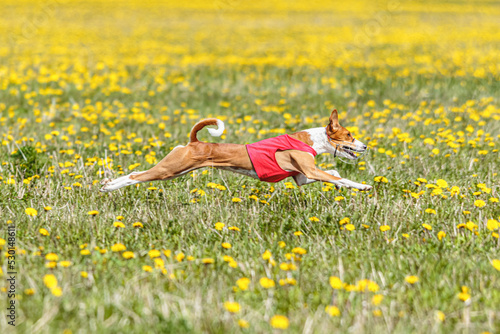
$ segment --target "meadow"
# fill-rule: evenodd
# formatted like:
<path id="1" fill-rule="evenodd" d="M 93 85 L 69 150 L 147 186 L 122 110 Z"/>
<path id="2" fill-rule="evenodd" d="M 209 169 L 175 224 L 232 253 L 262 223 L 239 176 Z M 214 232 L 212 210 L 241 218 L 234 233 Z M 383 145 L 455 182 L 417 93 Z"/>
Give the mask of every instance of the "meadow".
<path id="1" fill-rule="evenodd" d="M 279 1 L 241 1 L 237 0 L 145 2 L 141 1 L 3 0 L 0 5 L 0 291 L 1 333 L 240 333 L 495 333 L 500 331 L 499 149 L 500 137 L 500 5 L 495 1 Z M 175 146 L 187 144 L 190 128 L 202 118 L 217 117 L 226 123 L 226 133 L 220 138 L 210 137 L 205 129 L 198 133 L 199 140 L 242 144 L 326 124 L 333 107 L 340 111 L 340 123 L 371 148 L 358 164 L 348 164 L 327 154 L 316 157 L 319 167 L 336 170 L 346 178 L 375 186 L 369 193 L 317 183 L 298 188 L 291 179 L 272 184 L 214 169 L 198 170 L 171 181 L 142 184 L 107 193 L 99 192 L 101 180 L 151 168 Z M 16 327 L 9 326 L 6 309 L 9 302 L 8 226 L 16 228 Z"/>

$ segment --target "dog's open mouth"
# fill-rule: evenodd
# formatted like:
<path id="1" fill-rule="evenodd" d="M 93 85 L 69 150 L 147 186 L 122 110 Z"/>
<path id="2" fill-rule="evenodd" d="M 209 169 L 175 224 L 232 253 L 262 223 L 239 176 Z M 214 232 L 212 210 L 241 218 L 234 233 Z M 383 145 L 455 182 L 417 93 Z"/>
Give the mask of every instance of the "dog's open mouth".
<path id="1" fill-rule="evenodd" d="M 354 159 L 358 159 L 365 151 L 366 150 L 357 150 L 351 147 L 346 146 L 342 146 L 342 150 L 345 152 Z"/>

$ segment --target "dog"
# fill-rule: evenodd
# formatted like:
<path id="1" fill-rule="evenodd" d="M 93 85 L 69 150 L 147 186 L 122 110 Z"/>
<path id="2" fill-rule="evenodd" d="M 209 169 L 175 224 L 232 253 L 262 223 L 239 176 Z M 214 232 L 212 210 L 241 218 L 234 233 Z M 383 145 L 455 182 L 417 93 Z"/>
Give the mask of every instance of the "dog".
<path id="1" fill-rule="evenodd" d="M 221 136 L 224 131 L 224 123 L 220 120 L 215 118 L 205 119 L 195 124 L 190 133 L 190 142 L 185 146 L 177 146 L 156 165 L 147 171 L 139 172 L 134 172 L 111 181 L 107 179 L 102 182 L 103 186 L 99 191 L 106 192 L 113 191 L 123 187 L 145 182 L 174 179 L 197 169 L 205 167 L 213 167 L 245 175 L 267 182 L 277 182 L 292 176 L 298 187 L 318 181 L 331 183 L 338 187 L 354 188 L 363 191 L 371 190 L 371 186 L 355 182 L 341 177 L 337 171 L 333 170 L 324 171 L 316 167 L 314 158 L 316 154 L 327 153 L 355 161 L 368 147 L 353 137 L 350 131 L 340 125 L 338 119 L 338 112 L 334 108 L 329 119 L 329 124 L 325 127 L 319 127 L 267 139 L 249 145 L 200 142 L 197 138 L 197 132 L 209 125 L 217 126 L 217 129 L 208 128 L 209 133 L 213 136 Z"/>

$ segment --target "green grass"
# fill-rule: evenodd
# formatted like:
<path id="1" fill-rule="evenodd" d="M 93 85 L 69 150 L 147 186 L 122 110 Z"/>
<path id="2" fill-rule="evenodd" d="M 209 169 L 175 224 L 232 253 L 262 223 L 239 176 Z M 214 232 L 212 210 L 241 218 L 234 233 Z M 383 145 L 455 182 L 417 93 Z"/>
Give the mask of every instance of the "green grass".
<path id="1" fill-rule="evenodd" d="M 443 143 L 437 143 L 442 152 L 432 158 L 420 135 L 431 136 L 442 124 L 408 127 L 408 122 L 391 117 L 381 124 L 353 108 L 341 123 L 374 134 L 379 127 L 387 136 L 378 139 L 378 146 L 393 150 L 397 157 L 392 158 L 373 149 L 365 158 L 367 170 L 337 161 L 330 156 L 317 157 L 318 163 L 332 163 L 342 176 L 376 185 L 371 193 L 354 193 L 347 189 L 322 191 L 323 184 L 315 184 L 288 190 L 282 182 L 273 186 L 225 172 L 215 170 L 152 184 L 158 190 L 147 190 L 149 184 L 126 188 L 108 194 L 98 192 L 99 166 L 82 167 L 81 160 L 68 170 L 84 177 L 76 180 L 61 171 L 57 163 L 73 159 L 57 152 L 66 146 L 57 138 L 41 157 L 53 154 L 54 174 L 48 172 L 49 163 L 39 170 L 40 178 L 29 183 L 0 186 L 4 234 L 9 220 L 17 225 L 17 246 L 26 253 L 18 255 L 19 332 L 55 332 L 67 329 L 77 332 L 216 332 L 239 331 L 237 319 L 246 319 L 250 324 L 249 332 L 270 331 L 269 318 L 276 314 L 286 315 L 290 320 L 289 331 L 298 332 L 306 328 L 315 332 L 339 331 L 378 332 L 480 331 L 498 329 L 499 277 L 489 260 L 499 257 L 498 242 L 485 227 L 486 219 L 498 217 L 498 207 L 487 199 L 498 195 L 497 152 L 478 157 L 478 149 L 464 143 L 455 153 Z M 317 112 L 303 112 L 303 115 L 323 114 L 314 124 L 297 123 L 284 126 L 281 114 L 260 112 L 253 107 L 229 117 L 234 120 L 247 114 L 269 125 L 255 124 L 257 128 L 287 128 L 291 131 L 323 124 L 329 112 L 320 106 L 325 97 L 309 89 L 290 103 L 289 111 L 300 110 L 300 103 Z M 334 291 L 329 285 L 329 276 L 337 276 L 350 285 L 365 278 L 376 282 L 384 299 L 379 306 L 371 305 L 372 292 Z M 168 152 L 168 147 L 185 143 L 192 121 L 179 125 L 174 113 L 168 112 L 172 120 L 165 128 L 173 133 L 164 146 L 155 150 L 159 159 Z M 442 178 L 452 186 L 459 186 L 464 197 L 442 198 L 413 183 L 419 177 L 427 178 L 430 184 Z M 219 98 L 198 92 L 168 102 L 173 105 L 186 100 L 200 105 L 200 117 L 217 111 Z M 142 265 L 154 265 L 147 253 L 152 248 L 172 250 L 171 258 L 162 255 L 168 273 L 142 271 Z M 82 159 L 95 156 L 103 157 L 109 138 L 93 130 L 97 137 L 92 147 L 75 146 Z M 4 177 L 12 172 L 19 181 L 25 171 L 16 156 L 4 150 Z M 118 123 L 117 127 L 144 137 L 150 136 L 157 124 Z M 294 247 L 303 247 L 308 253 L 293 261 L 298 269 L 286 272 L 279 268 Z M 69 268 L 46 269 L 44 256 L 51 252 L 73 263 Z M 54 273 L 64 294 L 60 297 L 54 297 L 41 280 L 46 273 Z M 235 135 L 238 124 L 228 124 L 227 142 L 248 142 L 257 140 L 256 135 Z M 116 165 L 127 166 L 138 161 L 145 168 L 144 156 L 122 155 L 114 157 Z M 401 143 L 397 138 L 389 138 L 394 126 L 416 138 L 412 144 Z M 123 243 L 137 257 L 128 260 L 110 250 L 114 243 Z M 242 312 L 232 316 L 223 308 L 223 301 L 239 301 Z M 248 291 L 234 291 L 236 279 L 250 277 L 251 283 Z M 457 296 L 462 286 L 470 288 L 471 302 L 467 307 Z M 266 290 L 258 284 L 261 276 L 276 280 L 276 287 Z M 478 235 L 456 225 L 470 220 L 479 226 Z M 493 188 L 491 194 L 472 195 L 479 182 Z M 339 306 L 341 317 L 330 317 L 323 309 L 330 304 Z M 356 229 L 350 232 L 341 228 L 339 220 L 348 216 Z M 213 78 L 208 68 L 199 85 L 205 88 Z M 410 197 L 404 190 L 427 191 L 418 200 Z M 260 256 L 269 249 L 276 263 L 274 267 Z M 295 286 L 279 286 L 278 279 L 295 278 Z M 114 228 L 113 223 L 120 214 L 124 218 L 125 229 Z M 376 91 L 372 100 L 382 105 L 382 94 L 378 99 L 378 85 L 364 87 Z M 497 123 L 489 122 L 483 127 L 488 134 L 498 130 Z M 478 210 L 472 203 L 476 197 L 486 200 L 486 206 Z M 239 266 L 232 268 L 223 259 L 224 254 L 232 256 Z M 194 257 L 193 261 L 175 261 L 178 252 Z M 448 125 L 454 131 L 464 130 L 468 121 Z M 37 208 L 38 216 L 29 218 L 23 210 L 28 207 Z M 413 285 L 404 282 L 407 275 L 417 275 L 420 281 Z M 226 186 L 226 191 L 207 188 L 209 181 Z M 435 313 L 439 310 L 447 315 L 444 323 L 437 322 Z M 373 182 L 374 176 L 387 176 L 388 184 Z M 214 228 L 217 222 L 224 222 L 227 228 L 220 232 Z M 215 264 L 201 264 L 202 258 L 214 258 Z M 249 198 L 251 194 L 267 201 L 268 205 Z M 80 255 L 82 243 L 92 255 Z M 438 230 L 448 234 L 441 242 L 437 237 Z M 232 249 L 222 249 L 221 242 L 231 242 Z M 79 181 L 84 187 L 62 188 Z M 132 222 L 142 222 L 145 227 L 133 229 Z M 36 290 L 33 296 L 26 295 L 23 291 L 29 288 Z M 39 228 L 47 229 L 51 236 L 41 236 Z M 378 230 L 383 224 L 392 228 L 385 233 Z M 192 189 L 202 189 L 207 193 L 200 197 Z M 81 142 L 89 141 L 91 134 L 82 134 Z M 436 208 L 436 215 L 423 212 L 428 208 Z M 107 254 L 100 254 L 94 247 L 108 249 Z M 90 210 L 99 210 L 98 216 L 88 216 Z M 431 224 L 432 232 L 423 228 L 422 223 Z M 242 202 L 233 204 L 232 197 L 242 198 Z M 242 93 L 244 103 L 253 98 Z M 87 279 L 80 276 L 81 270 L 89 273 Z M 52 211 L 44 212 L 43 206 L 52 206 Z M 319 222 L 311 222 L 309 217 L 319 217 Z M 335 201 L 336 196 L 344 196 L 345 200 Z M 152 107 L 152 117 L 160 117 Z M 235 225 L 240 231 L 226 230 Z M 335 103 L 342 111 L 346 105 Z M 359 116 L 356 124 L 348 121 Z M 401 151 L 411 157 L 404 160 Z M 201 137 L 211 140 L 204 131 Z M 462 210 L 471 210 L 466 217 Z M 395 109 L 390 115 L 401 114 Z M 279 248 L 280 240 L 287 245 Z M 232 101 L 232 95 L 222 99 Z M 372 313 L 381 310 L 380 317 Z M 468 134 L 467 141 L 476 137 Z"/>
<path id="2" fill-rule="evenodd" d="M 500 331 L 500 273 L 490 261 L 500 258 L 498 232 L 491 220 L 500 220 L 498 171 L 500 127 L 498 71 L 488 67 L 500 46 L 495 28 L 487 31 L 472 51 L 482 50 L 491 56 L 452 64 L 453 52 L 471 52 L 470 40 L 452 35 L 441 44 L 409 36 L 409 46 L 401 45 L 401 39 L 393 37 L 393 44 L 380 37 L 393 32 L 388 24 L 364 47 L 333 39 L 332 48 L 345 47 L 350 62 L 338 67 L 325 61 L 322 67 L 257 63 L 266 50 L 277 56 L 290 38 L 296 42 L 296 56 L 312 55 L 315 49 L 299 48 L 316 35 L 327 41 L 331 30 L 354 26 L 368 20 L 342 15 L 342 21 L 331 20 L 330 12 L 311 14 L 290 13 L 273 21 L 264 10 L 247 17 L 244 12 L 197 12 L 192 9 L 164 14 L 178 18 L 171 22 L 145 8 L 110 17 L 89 7 L 85 22 L 78 16 L 68 30 L 53 31 L 50 26 L 72 21 L 71 5 L 57 6 L 47 23 L 38 28 L 38 37 L 15 45 L 23 58 L 0 48 L 0 71 L 0 243 L 7 238 L 8 223 L 17 225 L 17 333 L 253 333 L 282 332 L 270 326 L 271 317 L 284 314 L 290 321 L 287 333 L 475 333 Z M 245 144 L 284 133 L 326 125 L 333 106 L 340 111 L 340 123 L 371 148 L 359 165 L 349 165 L 329 155 L 316 156 L 319 167 L 336 170 L 348 179 L 373 185 L 373 191 L 362 193 L 318 183 L 297 188 L 284 183 L 270 184 L 215 169 L 199 170 L 171 181 L 142 184 L 109 193 L 99 193 L 100 180 L 130 173 L 129 166 L 140 163 L 133 171 L 149 169 L 177 145 L 186 145 L 192 124 L 206 117 L 224 118 L 227 131 L 224 138 L 211 138 L 205 129 L 198 134 L 199 140 Z M 184 54 L 228 53 L 222 41 L 238 45 L 250 61 L 248 65 L 230 64 L 180 63 Z M 4 288 L 0 293 L 0 333 L 14 332 L 4 316 L 7 294 Z M 43 282 L 46 274 L 54 274 L 63 295 L 57 297 Z M 88 52 L 99 49 L 102 53 L 78 55 L 80 47 L 63 44 L 72 38 L 88 43 Z M 162 48 L 148 45 L 153 40 L 162 45 L 164 39 L 185 49 L 168 49 L 167 60 L 161 60 Z M 0 275 L 5 284 L 7 272 L 6 244 L 0 246 Z M 166 273 L 157 268 L 148 254 L 153 249 L 160 250 Z M 291 23 L 310 24 L 316 16 L 324 18 L 321 25 L 302 31 Z M 486 74 L 456 73 L 474 63 L 486 69 Z M 111 248 L 119 242 L 136 256 L 128 260 Z M 108 36 L 92 40 L 101 22 L 109 22 Z M 393 14 L 398 30 L 415 12 Z M 377 284 L 375 291 L 354 291 L 365 279 Z M 237 301 L 242 309 L 234 315 L 223 306 L 225 301 Z M 183 39 L 206 30 L 208 43 Z M 450 15 L 431 13 L 429 19 L 454 23 Z M 403 65 L 383 66 L 385 56 L 404 60 Z M 328 280 L 334 275 L 347 285 L 334 290 Z M 134 28 L 144 25 L 151 30 L 127 30 L 131 14 L 135 14 Z M 423 54 L 431 55 L 430 63 L 417 63 L 411 58 Z M 262 277 L 273 279 L 276 286 L 268 289 L 259 284 Z M 338 307 L 340 315 L 331 317 L 324 309 L 330 305 Z M 248 290 L 238 288 L 237 279 L 250 278 Z M 349 231 L 338 222 L 347 217 L 356 229 Z M 445 179 L 441 194 L 425 184 L 437 184 Z M 47 87 L 61 89 L 61 94 L 40 94 Z M 46 72 L 62 75 L 58 80 L 46 82 Z M 458 297 L 464 286 L 471 297 L 465 302 Z M 46 256 L 52 252 L 58 257 L 55 269 Z M 114 159 L 110 169 L 101 162 L 107 157 Z M 37 209 L 37 216 L 27 216 L 26 208 Z M 125 229 L 113 226 L 121 215 Z M 294 271 L 280 268 L 283 263 L 295 265 Z M 224 186 L 225 190 L 211 189 L 209 182 Z M 407 276 L 418 276 L 416 284 L 407 283 Z M 484 14 L 491 29 L 495 17 Z M 374 295 L 383 295 L 380 305 L 373 302 Z M 262 259 L 267 249 L 272 255 L 272 261 Z M 238 320 L 247 320 L 249 328 L 240 327 Z M 124 50 L 107 46 L 122 42 Z M 460 31 L 479 33 L 466 25 Z M 219 221 L 226 225 L 221 231 L 214 227 Z M 139 56 L 151 51 L 144 64 Z M 460 193 L 452 196 L 453 186 L 459 187 Z M 482 208 L 474 204 L 477 199 L 485 202 Z M 143 228 L 133 228 L 134 222 L 142 222 Z M 306 254 L 292 253 L 299 246 Z M 463 22 L 470 16 L 456 15 Z M 382 175 L 388 182 L 375 182 Z M 72 261 L 67 268 L 60 261 Z M 286 279 L 295 284 L 280 285 Z M 253 37 L 237 43 L 242 36 Z"/>

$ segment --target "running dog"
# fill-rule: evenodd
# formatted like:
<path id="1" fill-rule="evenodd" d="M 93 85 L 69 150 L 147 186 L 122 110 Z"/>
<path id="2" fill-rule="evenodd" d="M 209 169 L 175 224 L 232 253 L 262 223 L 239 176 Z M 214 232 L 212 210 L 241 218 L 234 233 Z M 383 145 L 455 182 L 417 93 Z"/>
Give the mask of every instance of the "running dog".
<path id="1" fill-rule="evenodd" d="M 199 142 L 197 136 L 198 131 L 209 125 L 216 125 L 217 129 L 208 128 L 209 133 L 213 136 L 221 136 L 224 131 L 224 124 L 221 120 L 214 118 L 201 120 L 191 129 L 189 145 L 176 147 L 154 167 L 146 171 L 140 172 L 135 172 L 111 181 L 107 179 L 103 180 L 103 186 L 100 191 L 107 192 L 138 183 L 173 179 L 200 168 L 211 167 L 230 171 L 252 177 L 267 182 L 278 182 L 288 177 L 292 177 L 299 186 L 319 181 L 331 183 L 338 187 L 346 187 L 361 190 L 371 190 L 371 186 L 354 182 L 345 178 L 341 178 L 338 172 L 334 170 L 323 171 L 316 167 L 314 158 L 317 154 L 328 153 L 355 161 L 367 149 L 366 145 L 354 138 L 350 132 L 339 124 L 337 110 L 333 110 L 329 119 L 329 124 L 325 127 L 319 127 L 267 139 L 249 145 Z"/>

